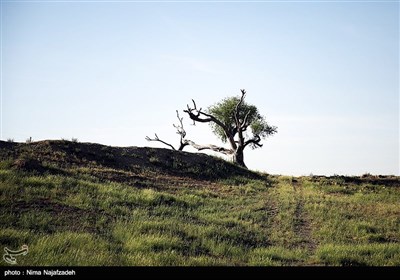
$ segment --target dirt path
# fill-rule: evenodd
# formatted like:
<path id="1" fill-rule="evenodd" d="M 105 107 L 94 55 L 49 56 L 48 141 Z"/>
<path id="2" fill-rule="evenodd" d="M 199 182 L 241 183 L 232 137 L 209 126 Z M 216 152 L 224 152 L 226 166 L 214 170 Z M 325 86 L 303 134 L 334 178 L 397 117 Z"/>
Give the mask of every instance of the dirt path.
<path id="1" fill-rule="evenodd" d="M 263 208 L 261 210 L 265 211 L 266 215 L 267 216 L 269 221 L 272 221 L 278 213 L 278 208 L 274 199 L 269 196 L 266 196 Z"/>
<path id="2" fill-rule="evenodd" d="M 298 247 L 306 249 L 311 252 L 314 252 L 317 247 L 317 243 L 312 237 L 312 231 L 311 220 L 304 208 L 305 204 L 304 192 L 302 184 L 296 180 L 292 183 L 295 191 L 296 199 L 296 204 L 294 216 L 294 231 L 298 237 L 299 236 L 301 240 Z"/>

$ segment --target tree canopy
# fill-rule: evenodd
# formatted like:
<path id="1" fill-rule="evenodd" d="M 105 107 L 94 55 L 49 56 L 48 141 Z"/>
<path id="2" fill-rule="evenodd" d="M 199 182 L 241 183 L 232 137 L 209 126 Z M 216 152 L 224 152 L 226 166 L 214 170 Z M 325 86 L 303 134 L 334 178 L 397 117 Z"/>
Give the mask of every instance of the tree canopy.
<path id="1" fill-rule="evenodd" d="M 255 105 L 249 104 L 243 100 L 240 104 L 241 96 L 231 97 L 225 98 L 221 101 L 211 106 L 207 109 L 207 113 L 217 118 L 230 130 L 232 135 L 235 136 L 237 132 L 237 125 L 235 115 L 236 110 L 238 110 L 238 118 L 241 123 L 247 120 L 242 129 L 252 134 L 253 138 L 257 138 L 264 139 L 268 136 L 277 132 L 277 128 L 268 124 L 265 118 L 260 114 L 258 109 Z M 214 122 L 210 122 L 210 125 L 214 134 L 218 136 L 225 144 L 228 140 L 227 135 L 222 127 Z M 250 143 L 252 148 L 256 148 L 258 146 L 254 143 Z M 238 108 L 236 106 L 240 103 Z"/>

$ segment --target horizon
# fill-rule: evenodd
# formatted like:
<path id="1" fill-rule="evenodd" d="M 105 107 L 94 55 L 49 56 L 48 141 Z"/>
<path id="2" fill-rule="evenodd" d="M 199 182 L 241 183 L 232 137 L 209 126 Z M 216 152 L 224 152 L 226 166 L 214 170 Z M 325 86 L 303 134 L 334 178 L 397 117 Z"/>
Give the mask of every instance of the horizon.
<path id="1" fill-rule="evenodd" d="M 274 174 L 305 176 L 310 174 L 358 176 L 368 173 L 375 175 L 400 175 L 399 118 L 399 2 L 229 2 L 149 2 L 121 1 L 115 2 L 45 1 L 1 1 L 1 140 L 13 139 L 21 143 L 31 136 L 33 141 L 77 138 L 79 142 L 99 143 L 105 145 L 168 148 L 159 143 L 147 142 L 145 136 L 157 135 L 174 146 L 180 141 L 172 125 L 177 122 L 175 110 L 179 110 L 190 139 L 197 143 L 222 145 L 206 123 L 192 126 L 189 117 L 181 111 L 194 99 L 199 107 L 205 108 L 226 97 L 239 95 L 242 88 L 247 90 L 246 102 L 257 106 L 270 124 L 278 126 L 278 133 L 264 141 L 261 149 L 245 150 L 245 161 L 249 169 Z M 193 149 L 184 149 L 188 152 L 198 152 Z"/>

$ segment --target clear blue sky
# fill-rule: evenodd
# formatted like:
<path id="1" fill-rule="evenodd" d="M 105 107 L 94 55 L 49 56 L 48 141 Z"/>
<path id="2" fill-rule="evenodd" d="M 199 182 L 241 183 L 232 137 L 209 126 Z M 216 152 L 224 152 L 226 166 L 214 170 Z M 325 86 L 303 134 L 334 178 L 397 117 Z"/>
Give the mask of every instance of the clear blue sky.
<path id="1" fill-rule="evenodd" d="M 117 146 L 162 146 L 148 142 L 143 138 L 156 132 L 160 137 L 174 143 L 179 141 L 172 124 L 176 121 L 175 109 L 183 110 L 193 97 L 203 109 L 227 96 L 238 95 L 242 87 L 248 91 L 247 102 L 256 104 L 271 124 L 278 126 L 278 134 L 266 140 L 262 149 L 247 152 L 244 159 L 250 168 L 277 174 L 306 175 L 311 174 L 340 174 L 357 175 L 369 172 L 375 174 L 399 174 L 399 2 L 332 2 L 200 3 L 128 3 L 63 1 L 57 2 L 1 1 L 2 61 L 2 139 L 12 138 L 16 141 L 24 141 L 31 136 L 35 140 L 70 138 L 74 137 L 83 142 L 94 142 Z M 220 144 L 205 124 L 192 125 L 185 115 L 188 138 L 202 144 L 211 143 Z"/>

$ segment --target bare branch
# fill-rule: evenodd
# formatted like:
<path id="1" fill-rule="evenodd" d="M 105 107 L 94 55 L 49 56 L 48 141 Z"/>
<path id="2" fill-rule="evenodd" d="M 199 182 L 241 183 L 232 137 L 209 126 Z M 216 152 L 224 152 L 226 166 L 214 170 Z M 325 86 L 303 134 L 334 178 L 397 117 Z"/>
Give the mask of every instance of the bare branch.
<path id="1" fill-rule="evenodd" d="M 214 145 L 211 144 L 207 145 L 200 145 L 190 140 L 186 140 L 186 142 L 194 148 L 200 151 L 201 150 L 207 150 L 205 149 L 211 150 L 222 153 L 226 155 L 231 155 L 235 152 L 231 149 L 228 149 Z"/>
<path id="2" fill-rule="evenodd" d="M 183 117 L 180 117 L 179 112 L 180 111 L 176 110 L 176 114 L 179 121 L 179 125 L 173 124 L 174 129 L 175 127 L 177 131 L 176 133 L 180 135 L 180 142 L 179 146 L 178 151 L 182 151 L 183 150 L 185 146 L 189 145 L 185 139 L 186 135 L 186 132 L 183 125 Z M 174 150 L 176 150 L 172 145 L 160 139 L 159 138 L 157 134 L 155 134 L 155 138 L 151 138 L 147 136 L 146 137 L 145 139 L 148 141 L 155 141 L 160 142 L 170 147 Z"/>
<path id="3" fill-rule="evenodd" d="M 183 117 L 180 117 L 179 114 L 178 110 L 176 110 L 178 121 L 179 119 L 180 125 L 177 125 L 173 124 L 174 128 L 178 129 L 176 133 L 180 135 L 182 140 L 182 138 L 185 138 L 186 134 L 186 132 L 183 126 Z"/>
<path id="4" fill-rule="evenodd" d="M 155 138 L 151 138 L 147 136 L 144 138 L 148 141 L 153 141 L 160 142 L 170 147 L 174 150 L 176 150 L 173 145 L 170 144 L 160 139 L 159 138 L 157 134 L 155 132 Z"/>
<path id="5" fill-rule="evenodd" d="M 173 125 L 177 130 L 177 134 L 181 135 L 180 136 L 180 145 L 178 149 L 180 151 L 182 151 L 183 150 L 185 146 L 189 145 L 184 138 L 186 137 L 186 132 L 183 125 L 183 117 L 180 117 L 178 110 L 176 110 L 178 121 L 179 119 L 180 125 L 177 125 L 173 124 Z"/>
<path id="6" fill-rule="evenodd" d="M 224 130 L 224 131 L 228 132 L 228 130 L 227 128 L 222 122 L 212 115 L 201 111 L 202 109 L 203 108 L 197 109 L 197 107 L 195 102 L 192 98 L 193 105 L 194 107 L 192 108 L 191 109 L 189 105 L 187 105 L 187 110 L 184 110 L 184 112 L 188 113 L 189 117 L 194 121 L 194 126 L 196 121 L 199 122 L 205 123 L 210 122 L 214 122 L 218 125 L 222 127 Z M 203 118 L 200 116 L 204 116 Z"/>

